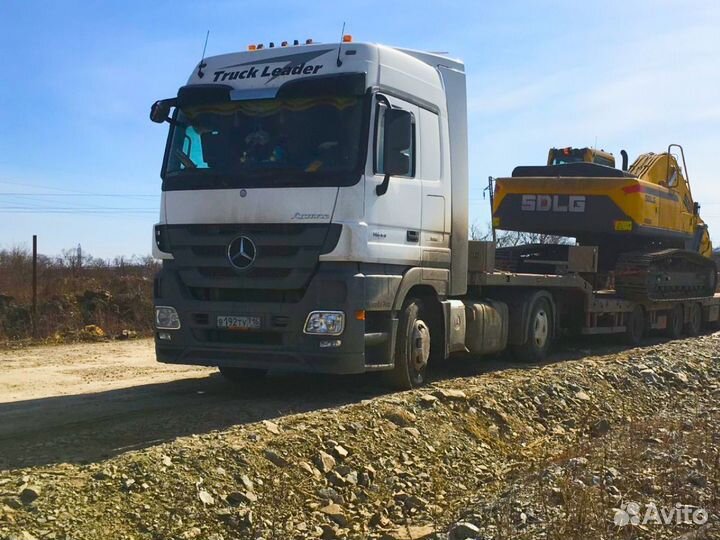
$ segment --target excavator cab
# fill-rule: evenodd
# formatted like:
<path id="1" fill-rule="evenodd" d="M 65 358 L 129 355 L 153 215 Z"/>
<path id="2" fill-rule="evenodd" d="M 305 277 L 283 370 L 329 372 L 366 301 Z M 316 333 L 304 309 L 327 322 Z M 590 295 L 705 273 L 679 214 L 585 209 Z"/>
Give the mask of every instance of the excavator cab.
<path id="1" fill-rule="evenodd" d="M 609 167 L 615 167 L 615 159 L 612 153 L 588 147 L 582 148 L 564 147 L 566 148 L 552 148 L 549 150 L 547 164 L 548 166 L 569 164 L 574 163 L 593 163 Z"/>

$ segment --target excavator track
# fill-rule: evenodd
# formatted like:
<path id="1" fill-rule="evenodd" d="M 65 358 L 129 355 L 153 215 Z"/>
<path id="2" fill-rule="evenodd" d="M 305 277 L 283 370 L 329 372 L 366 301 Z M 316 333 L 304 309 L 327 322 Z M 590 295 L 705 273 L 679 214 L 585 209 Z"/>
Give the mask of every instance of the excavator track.
<path id="1" fill-rule="evenodd" d="M 679 300 L 689 298 L 700 298 L 714 296 L 717 282 L 717 269 L 715 262 L 697 253 L 680 249 L 666 249 L 652 252 L 630 252 L 620 256 L 615 267 L 615 288 L 619 295 L 627 299 L 637 301 Z"/>

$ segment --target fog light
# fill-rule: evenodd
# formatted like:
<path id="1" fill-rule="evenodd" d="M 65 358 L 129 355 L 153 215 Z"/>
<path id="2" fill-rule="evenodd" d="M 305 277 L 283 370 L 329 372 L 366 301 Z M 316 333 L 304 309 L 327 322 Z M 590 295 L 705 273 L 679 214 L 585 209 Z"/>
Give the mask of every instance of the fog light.
<path id="1" fill-rule="evenodd" d="M 158 335 L 158 339 L 160 340 L 167 341 L 171 341 L 172 339 L 172 335 L 168 332 L 159 332 Z"/>
<path id="2" fill-rule="evenodd" d="M 322 348 L 337 348 L 341 346 L 342 344 L 342 340 L 336 339 L 338 340 L 323 340 L 319 342 L 319 347 Z"/>
<path id="3" fill-rule="evenodd" d="M 157 306 L 155 309 L 155 323 L 157 329 L 168 330 L 175 330 L 180 329 L 181 325 L 178 313 L 174 307 L 162 306 Z"/>
<path id="4" fill-rule="evenodd" d="M 314 311 L 309 313 L 305 324 L 304 333 L 311 335 L 325 335 L 336 336 L 342 334 L 344 328 L 345 314 L 341 311 Z"/>

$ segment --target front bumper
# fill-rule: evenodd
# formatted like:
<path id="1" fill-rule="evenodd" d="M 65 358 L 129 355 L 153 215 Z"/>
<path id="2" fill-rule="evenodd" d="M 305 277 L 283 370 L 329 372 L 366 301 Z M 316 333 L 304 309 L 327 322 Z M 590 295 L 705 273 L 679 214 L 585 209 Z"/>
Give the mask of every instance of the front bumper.
<path id="1" fill-rule="evenodd" d="M 366 307 L 368 294 L 377 289 L 376 278 L 366 276 L 358 271 L 356 264 L 320 264 L 303 294 L 286 301 L 263 301 L 257 298 L 252 302 L 223 301 L 193 298 L 169 263 L 158 275 L 156 285 L 156 305 L 169 305 L 177 308 L 182 326 L 178 331 L 160 331 L 171 336 L 171 340 L 160 340 L 156 332 L 156 352 L 158 361 L 166 363 L 263 369 L 278 369 L 322 373 L 345 374 L 361 373 L 385 365 L 391 348 L 394 323 L 391 317 L 384 318 L 380 328 L 373 322 L 366 331 L 366 321 L 356 317 L 356 313 Z M 315 310 L 342 310 L 346 316 L 344 332 L 339 336 L 318 336 L 304 334 L 303 329 L 308 313 Z M 260 317 L 263 326 L 257 330 L 240 331 L 219 329 L 216 318 L 227 315 Z M 366 358 L 366 333 L 371 332 L 376 339 L 379 329 L 388 335 L 385 344 L 371 349 L 379 351 L 370 359 Z M 322 347 L 323 342 L 340 340 L 337 347 Z"/>

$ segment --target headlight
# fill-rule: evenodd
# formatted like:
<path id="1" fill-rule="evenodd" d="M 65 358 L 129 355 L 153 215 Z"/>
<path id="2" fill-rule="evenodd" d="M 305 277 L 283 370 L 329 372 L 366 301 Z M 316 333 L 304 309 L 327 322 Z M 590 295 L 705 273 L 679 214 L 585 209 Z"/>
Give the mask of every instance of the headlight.
<path id="1" fill-rule="evenodd" d="M 306 320 L 304 333 L 314 335 L 329 335 L 333 336 L 340 335 L 344 331 L 345 315 L 343 311 L 312 311 L 308 316 Z"/>
<path id="2" fill-rule="evenodd" d="M 170 330 L 175 330 L 180 329 L 181 325 L 178 313 L 174 307 L 159 306 L 155 308 L 155 323 L 157 329 Z"/>

